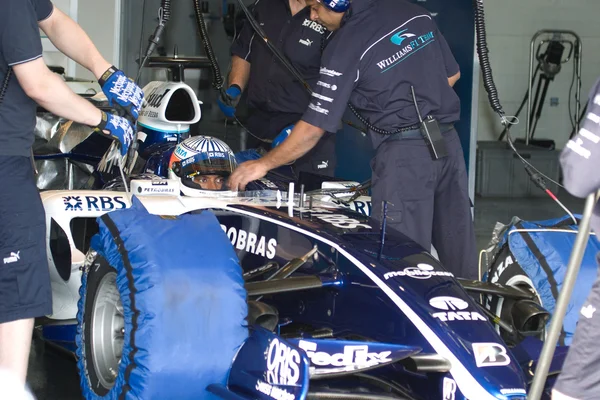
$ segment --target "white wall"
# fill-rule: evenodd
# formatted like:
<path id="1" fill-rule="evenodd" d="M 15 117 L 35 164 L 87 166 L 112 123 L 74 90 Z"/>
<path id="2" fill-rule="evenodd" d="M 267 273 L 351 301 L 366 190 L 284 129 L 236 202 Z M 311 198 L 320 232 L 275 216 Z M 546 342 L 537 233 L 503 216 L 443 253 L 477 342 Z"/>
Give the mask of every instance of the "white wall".
<path id="1" fill-rule="evenodd" d="M 547 29 L 573 30 L 582 38 L 583 48 L 582 67 L 581 108 L 585 106 L 590 88 L 600 75 L 600 29 L 598 23 L 600 12 L 600 0 L 485 0 L 485 9 L 490 57 L 493 74 L 504 110 L 507 115 L 514 115 L 518 108 L 528 88 L 530 40 L 538 30 Z M 569 89 L 572 80 L 573 62 L 565 63 L 561 72 L 550 85 L 541 118 L 535 133 L 535 138 L 546 138 L 555 140 L 558 148 L 563 148 L 573 127 L 569 121 L 568 105 Z M 482 81 L 480 81 L 478 131 L 478 140 L 496 140 L 502 130 L 498 115 L 492 111 Z M 525 138 L 527 106 L 526 104 L 520 115 L 519 124 L 510 129 L 513 139 L 518 137 Z M 552 97 L 559 97 L 559 106 L 551 107 L 549 102 Z M 574 111 L 575 88 L 574 87 L 572 106 Z M 534 96 L 536 86 L 532 88 Z"/>
<path id="2" fill-rule="evenodd" d="M 109 62 L 119 66 L 121 0 L 103 0 L 99 2 L 95 0 L 52 0 L 55 6 L 79 23 L 103 56 Z M 44 49 L 44 60 L 49 65 L 59 65 L 66 68 L 68 76 L 73 78 L 95 80 L 94 76 L 86 69 L 69 60 L 52 46 L 48 39 L 43 39 Z M 102 2 L 102 8 L 98 4 Z"/>

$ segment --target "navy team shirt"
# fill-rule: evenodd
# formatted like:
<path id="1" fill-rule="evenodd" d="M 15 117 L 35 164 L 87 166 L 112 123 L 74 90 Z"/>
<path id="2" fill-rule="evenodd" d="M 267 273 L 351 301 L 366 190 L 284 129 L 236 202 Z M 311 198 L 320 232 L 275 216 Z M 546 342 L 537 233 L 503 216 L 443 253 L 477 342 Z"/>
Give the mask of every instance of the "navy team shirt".
<path id="1" fill-rule="evenodd" d="M 247 90 L 249 106 L 267 112 L 278 112 L 302 115 L 306 109 L 310 100 L 310 95 L 301 82 L 296 79 L 273 54 L 261 38 L 255 34 L 249 22 L 245 21 L 231 48 L 231 53 L 251 63 L 250 77 Z M 306 7 L 292 17 L 288 0 L 257 0 L 253 7 L 253 15 L 272 43 L 278 48 L 295 67 L 312 89 L 318 80 L 321 57 L 321 45 L 327 33 L 323 26 L 310 20 L 310 8 Z"/>
<path id="2" fill-rule="evenodd" d="M 50 0 L 3 0 L 0 15 L 0 86 L 4 81 L 9 67 L 37 59 L 42 57 L 42 46 L 38 22 L 48 18 L 53 13 L 53 5 Z M 3 102 L 0 106 L 0 155 L 23 156 L 30 156 L 36 122 L 36 103 L 24 93 L 13 71 Z"/>
<path id="3" fill-rule="evenodd" d="M 430 13 L 421 7 L 403 0 L 354 0 L 348 13 L 344 18 L 341 28 L 334 32 L 323 53 L 319 79 L 309 106 L 301 119 L 326 131 L 336 131 L 349 101 L 373 126 L 392 132 L 399 128 L 411 126 L 419 122 L 410 90 L 413 85 L 422 117 L 430 115 L 442 123 L 450 123 L 458 121 L 460 114 L 460 101 L 447 79 L 459 72 L 459 67 Z M 378 147 L 386 137 L 370 131 L 374 147 Z"/>
<path id="4" fill-rule="evenodd" d="M 569 141 L 561 153 L 560 161 L 564 177 L 563 183 L 568 192 L 577 197 L 584 198 L 600 189 L 600 80 L 598 80 L 590 91 L 586 116 L 578 133 Z M 596 234 L 600 235 L 600 204 L 596 204 L 591 222 L 591 227 Z"/>

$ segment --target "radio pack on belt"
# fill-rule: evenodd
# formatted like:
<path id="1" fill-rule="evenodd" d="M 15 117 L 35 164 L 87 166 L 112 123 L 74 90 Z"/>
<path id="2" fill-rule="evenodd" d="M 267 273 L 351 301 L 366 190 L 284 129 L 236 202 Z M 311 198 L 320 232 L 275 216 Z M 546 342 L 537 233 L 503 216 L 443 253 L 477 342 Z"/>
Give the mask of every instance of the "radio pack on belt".
<path id="1" fill-rule="evenodd" d="M 435 160 L 443 158 L 447 156 L 447 151 L 445 142 L 438 123 L 433 117 L 429 116 L 424 120 L 423 120 L 419 110 L 413 86 L 411 86 L 412 95 L 417 113 L 420 123 L 420 130 L 423 137 L 429 148 L 433 159 Z"/>

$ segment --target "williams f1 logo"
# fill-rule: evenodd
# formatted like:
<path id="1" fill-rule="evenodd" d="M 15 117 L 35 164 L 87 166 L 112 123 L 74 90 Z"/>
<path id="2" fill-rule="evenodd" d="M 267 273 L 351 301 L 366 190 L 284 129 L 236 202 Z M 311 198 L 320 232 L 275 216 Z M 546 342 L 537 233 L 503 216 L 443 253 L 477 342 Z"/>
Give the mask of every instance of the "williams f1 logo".
<path id="1" fill-rule="evenodd" d="M 472 346 L 477 367 L 504 366 L 510 364 L 511 361 L 504 346 L 496 343 L 473 343 Z"/>
<path id="2" fill-rule="evenodd" d="M 407 29 L 406 29 L 397 33 L 390 38 L 390 41 L 396 45 L 400 46 L 403 42 L 403 41 L 409 38 L 416 37 L 416 35 L 411 33 L 403 33 L 407 31 Z"/>

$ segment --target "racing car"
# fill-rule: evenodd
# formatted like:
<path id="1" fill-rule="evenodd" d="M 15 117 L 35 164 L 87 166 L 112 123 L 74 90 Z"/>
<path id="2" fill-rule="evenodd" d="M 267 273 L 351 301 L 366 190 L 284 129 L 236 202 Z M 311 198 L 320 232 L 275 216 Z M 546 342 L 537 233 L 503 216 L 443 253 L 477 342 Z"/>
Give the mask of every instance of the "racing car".
<path id="1" fill-rule="evenodd" d="M 94 164 L 94 173 L 81 180 L 89 187 L 41 191 L 47 219 L 47 246 L 53 296 L 53 312 L 43 322 L 43 337 L 76 353 L 85 398 L 114 398 L 132 391 L 155 390 L 148 398 L 208 398 L 209 394 L 227 399 L 317 398 L 362 399 L 525 399 L 542 344 L 543 331 L 548 315 L 530 292 L 497 284 L 455 278 L 431 253 L 407 237 L 365 214 L 358 211 L 353 201 L 370 201 L 356 182 L 333 182 L 327 179 L 303 185 L 277 172 L 249 186 L 247 192 L 210 191 L 199 196 L 181 195 L 190 187 L 172 169 L 176 158 L 182 170 L 198 163 L 180 151 L 185 143 L 206 141 L 231 159 L 227 146 L 213 138 L 183 136 L 200 117 L 199 101 L 184 82 L 153 82 L 143 89 L 150 100 L 140 114 L 137 152 L 121 177 L 112 171 L 122 163 L 107 138 L 90 133 L 79 135 L 81 142 L 63 146 L 62 158 Z M 243 298 L 242 312 L 222 312 L 238 317 L 205 325 L 193 306 L 178 322 L 158 310 L 169 310 L 181 316 L 160 290 L 172 279 L 178 279 L 179 296 L 205 292 L 214 285 L 225 289 L 210 302 L 213 311 L 225 310 L 226 299 Z M 227 265 L 230 273 L 213 280 L 218 267 L 205 272 L 209 278 L 192 280 L 204 290 L 181 290 L 182 278 L 207 270 L 203 260 L 215 256 L 215 265 Z M 482 305 L 484 294 L 503 297 L 502 320 Z M 228 369 L 216 378 L 198 363 L 209 364 L 216 359 Z M 192 362 L 193 349 L 202 344 L 218 351 Z M 557 349 L 547 388 L 551 387 L 565 352 Z M 192 371 L 195 378 L 177 385 L 167 383 L 177 376 L 189 377 L 182 371 Z M 183 224 L 160 235 L 154 223 Z M 191 246 L 205 249 L 195 257 L 179 259 Z M 153 353 L 176 358 L 168 363 L 151 362 Z M 226 345 L 215 345 L 230 332 L 239 333 Z M 508 344 L 497 330 L 499 325 L 513 336 Z M 150 338 L 163 337 L 168 330 L 170 338 L 157 345 Z M 57 139 L 70 137 L 67 129 L 57 130 Z M 109 148 L 100 159 L 88 153 Z M 132 268 L 136 261 L 153 268 Z M 214 381 L 199 380 L 199 371 Z M 228 265 L 234 257 L 237 268 Z M 44 163 L 55 155 L 44 155 Z"/>

